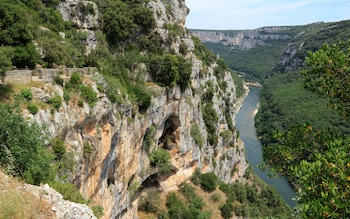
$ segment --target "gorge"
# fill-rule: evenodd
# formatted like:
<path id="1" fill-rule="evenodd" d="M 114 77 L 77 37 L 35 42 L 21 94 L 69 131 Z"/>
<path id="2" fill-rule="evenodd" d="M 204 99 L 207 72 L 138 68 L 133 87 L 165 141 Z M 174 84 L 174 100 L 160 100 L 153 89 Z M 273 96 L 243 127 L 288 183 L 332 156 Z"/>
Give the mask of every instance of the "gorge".
<path id="1" fill-rule="evenodd" d="M 22 25 L 11 25 L 28 34 L 8 36 L 6 31 L 0 33 L 7 37 L 0 38 L 1 78 L 4 82 L 0 84 L 1 141 L 0 163 L 5 172 L 33 185 L 22 184 L 16 187 L 21 191 L 31 191 L 38 198 L 50 204 L 46 211 L 54 218 L 73 217 L 80 214 L 87 218 L 177 218 L 253 218 L 270 217 L 293 218 L 292 210 L 282 201 L 273 188 L 265 184 L 252 173 L 252 169 L 259 175 L 258 165 L 262 160 L 260 151 L 250 146 L 261 147 L 259 137 L 265 145 L 271 142 L 271 129 L 278 128 L 287 131 L 290 125 L 305 118 L 319 121 L 318 127 L 339 126 L 344 131 L 348 130 L 346 122 L 320 111 L 302 107 L 311 99 L 316 103 L 311 105 L 319 110 L 324 102 L 309 93 L 303 93 L 300 71 L 304 66 L 304 60 L 308 50 L 316 50 L 324 38 L 328 39 L 339 33 L 346 39 L 348 21 L 335 24 L 317 23 L 293 27 L 264 27 L 253 30 L 212 31 L 204 30 L 187 30 L 186 17 L 189 11 L 184 0 L 116 0 L 82 1 L 78 0 L 54 1 L 35 1 L 35 5 L 29 1 L 19 0 L 14 3 L 4 0 L 0 0 L 0 11 L 9 8 L 17 13 L 4 16 L 5 23 L 20 21 Z M 37 123 L 46 135 L 40 137 L 51 158 L 52 173 L 46 178 L 39 174 L 46 172 L 39 168 L 41 160 L 36 163 L 20 155 L 21 169 L 16 166 L 15 156 L 29 138 L 7 142 L 9 136 L 20 136 L 24 133 L 7 134 L 14 126 L 5 122 L 18 112 L 33 128 Z M 67 201 L 53 189 L 56 185 L 73 186 L 84 199 L 80 205 Z M 282 179 L 277 189 L 291 207 L 296 205 L 291 199 L 295 195 L 288 182 Z M 261 94 L 253 86 L 241 107 L 243 80 L 262 82 Z M 259 136 L 257 139 L 254 119 L 259 94 L 261 98 L 261 109 L 255 119 Z M 7 186 L 11 184 L 7 176 L 0 174 L 1 180 Z M 270 183 L 264 172 L 260 177 Z"/>

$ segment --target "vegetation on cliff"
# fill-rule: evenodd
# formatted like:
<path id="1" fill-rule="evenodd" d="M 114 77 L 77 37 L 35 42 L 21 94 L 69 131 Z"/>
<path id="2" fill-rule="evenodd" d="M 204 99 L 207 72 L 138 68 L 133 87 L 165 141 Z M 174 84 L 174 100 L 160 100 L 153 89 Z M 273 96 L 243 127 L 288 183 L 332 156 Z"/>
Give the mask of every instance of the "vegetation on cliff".
<path id="1" fill-rule="evenodd" d="M 298 196 L 298 213 L 304 218 L 314 217 L 315 218 L 344 218 L 349 217 L 350 213 L 349 204 L 350 159 L 348 155 L 350 148 L 350 137 L 331 130 L 324 131 L 314 130 L 312 126 L 308 124 L 307 125 L 294 127 L 287 132 L 276 131 L 274 134 L 275 144 L 269 144 L 265 149 L 264 155 L 267 164 L 272 165 L 276 172 L 286 175 L 297 184 L 299 189 Z M 319 51 L 309 53 L 306 59 L 306 67 L 303 73 L 305 77 L 304 85 L 307 89 L 327 98 L 330 105 L 339 111 L 349 122 L 349 82 L 348 71 L 350 63 L 348 58 L 350 54 L 348 42 L 330 46 L 325 44 Z"/>
<path id="2" fill-rule="evenodd" d="M 294 182 L 298 191 L 298 205 L 295 213 L 302 218 L 345 218 L 349 216 L 348 200 L 350 174 L 349 170 L 350 162 L 348 154 L 349 150 L 349 78 L 349 44 L 348 39 L 350 35 L 348 28 L 350 21 L 342 21 L 333 23 L 318 23 L 284 29 L 283 33 L 293 36 L 290 41 L 271 42 L 270 46 L 261 46 L 254 49 L 243 51 L 234 48 L 230 49 L 221 45 L 212 44 L 207 46 L 223 53 L 222 58 L 233 60 L 238 54 L 244 62 L 235 66 L 229 62 L 229 66 L 237 69 L 245 70 L 247 80 L 260 80 L 263 85 L 259 112 L 256 118 L 256 122 L 259 134 L 264 145 L 264 159 L 272 172 L 284 175 Z M 254 56 L 250 56 L 255 52 Z"/>
<path id="3" fill-rule="evenodd" d="M 272 216 L 278 218 L 292 218 L 292 211 L 282 199 L 278 195 L 276 191 L 272 186 L 268 186 L 254 175 L 250 174 L 246 174 L 247 179 L 251 180 L 252 185 L 236 182 L 232 184 L 227 184 L 219 180 L 213 172 L 201 174 L 198 168 L 190 182 L 186 182 L 181 185 L 179 191 L 168 193 L 164 202 L 153 188 L 145 190 L 145 194 L 141 197 L 140 201 L 139 210 L 141 214 L 146 213 L 150 215 L 158 214 L 158 218 L 194 218 L 208 218 L 232 218 L 233 215 L 251 218 L 263 218 Z"/>
<path id="4" fill-rule="evenodd" d="M 170 89 L 178 85 L 182 91 L 190 87 L 189 79 L 192 72 L 192 63 L 183 57 L 188 53 L 188 48 L 183 41 L 179 47 L 179 53 L 170 49 L 176 37 L 183 33 L 179 26 L 167 24 L 163 26 L 169 33 L 168 39 L 163 41 L 158 33 L 154 32 L 155 22 L 153 14 L 146 6 L 147 0 L 113 0 L 95 1 L 100 11 L 100 30 L 96 27 L 95 31 L 98 43 L 97 48 L 87 55 L 85 48 L 86 34 L 70 21 L 64 21 L 56 8 L 60 1 L 51 1 L 37 0 L 33 1 L 17 0 L 9 2 L 0 1 L 0 28 L 0 71 L 1 75 L 15 66 L 19 68 L 33 68 L 38 64 L 44 67 L 66 66 L 71 67 L 97 67 L 108 86 L 97 82 L 97 88 L 100 93 L 105 93 L 112 102 L 119 106 L 125 103 L 132 103 L 130 118 L 134 118 L 137 113 L 146 113 L 151 104 L 151 97 L 154 93 L 145 81 L 147 76 L 160 86 Z M 0 137 L 0 163 L 7 173 L 18 176 L 28 183 L 38 184 L 47 182 L 63 194 L 65 199 L 88 204 L 73 185 L 69 183 L 71 173 L 75 164 L 73 154 L 68 152 L 62 139 L 58 136 L 49 140 L 36 125 L 27 123 L 21 116 L 20 111 L 26 108 L 34 115 L 41 109 L 50 109 L 53 116 L 65 103 L 75 106 L 83 107 L 85 101 L 92 108 L 98 100 L 97 94 L 76 71 L 67 79 L 59 75 L 54 78 L 54 83 L 63 90 L 63 96 L 56 94 L 48 99 L 46 103 L 34 100 L 30 89 L 23 88 L 16 95 L 10 86 L 0 85 L 0 98 L 7 101 L 7 105 L 15 104 L 14 109 L 0 105 L 1 122 Z M 223 96 L 228 85 L 224 78 L 228 68 L 225 62 L 206 49 L 199 41 L 193 38 L 195 49 L 194 54 L 203 60 L 203 70 L 200 77 L 208 76 L 210 67 L 218 80 L 217 85 L 210 81 L 204 86 L 201 103 L 205 128 L 209 134 L 207 140 L 210 146 L 217 146 L 221 136 L 225 145 L 232 144 L 235 130 L 231 116 L 234 100 L 227 98 L 222 103 L 224 117 L 220 119 L 214 104 L 215 96 Z M 276 194 L 269 190 L 264 193 L 265 189 L 261 186 L 257 186 L 252 189 L 246 184 L 239 186 L 237 190 L 249 190 L 248 195 L 242 194 L 237 202 L 232 205 L 235 199 L 231 193 L 230 201 L 221 205 L 222 216 L 226 218 L 234 212 L 238 215 L 254 215 L 258 205 L 263 205 L 266 211 L 269 206 L 268 199 L 276 200 Z M 192 188 L 185 185 L 181 190 L 184 200 L 169 193 L 166 211 L 156 213 L 172 217 L 180 214 L 190 218 L 210 218 L 211 213 L 204 209 L 205 204 Z M 149 154 L 150 164 L 161 175 L 173 171 L 170 161 L 170 154 L 164 149 L 153 150 L 154 129 L 150 128 L 143 145 Z M 216 191 L 218 180 L 214 173 L 201 174 L 199 185 L 208 193 Z M 84 143 L 82 150 L 82 159 L 88 160 L 94 152 L 94 148 L 88 143 Z M 82 16 L 94 15 L 93 5 L 77 4 Z M 194 125 L 191 134 L 201 149 L 204 143 L 198 127 Z M 242 80 L 233 72 L 237 85 L 237 95 L 243 94 Z M 221 121 L 226 122 L 228 127 L 219 137 L 217 125 Z M 284 204 L 279 210 L 284 214 L 289 215 L 289 211 Z M 268 211 L 260 214 L 266 216 L 273 216 L 276 212 Z M 101 215 L 101 206 L 95 206 L 95 214 Z M 150 203 L 146 202 L 144 209 L 153 209 Z M 228 96 L 232 97 L 235 91 L 233 87 Z M 213 195 L 213 201 L 221 198 Z M 258 198 L 249 199 L 250 195 Z M 200 92 L 193 89 L 193 93 Z"/>

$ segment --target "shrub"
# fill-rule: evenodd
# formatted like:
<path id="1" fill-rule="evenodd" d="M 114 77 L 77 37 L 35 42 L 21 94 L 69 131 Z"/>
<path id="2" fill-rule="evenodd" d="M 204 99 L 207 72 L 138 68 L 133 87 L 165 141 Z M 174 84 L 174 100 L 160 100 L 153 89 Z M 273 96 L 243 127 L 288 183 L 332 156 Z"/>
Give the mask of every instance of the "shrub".
<path id="1" fill-rule="evenodd" d="M 211 172 L 210 173 L 206 173 L 201 175 L 201 180 L 200 182 L 201 186 L 205 191 L 210 192 L 214 191 L 216 188 L 217 182 L 217 178 L 215 174 L 216 173 Z"/>
<path id="2" fill-rule="evenodd" d="M 203 117 L 208 135 L 208 141 L 210 145 L 216 146 L 218 142 L 218 137 L 216 133 L 217 129 L 216 128 L 216 124 L 218 121 L 218 117 L 216 112 L 214 108 L 212 103 L 208 103 L 204 105 L 203 110 Z"/>
<path id="3" fill-rule="evenodd" d="M 64 141 L 57 137 L 51 140 L 51 146 L 54 153 L 57 159 L 59 160 L 64 156 L 66 152 L 66 148 L 64 144 Z"/>
<path id="4" fill-rule="evenodd" d="M 144 135 L 143 147 L 148 153 L 150 150 L 154 145 L 154 139 L 153 139 L 156 133 L 156 127 L 152 125 L 153 126 L 150 126 L 146 132 L 145 137 Z"/>
<path id="5" fill-rule="evenodd" d="M 144 192 L 146 192 L 146 196 L 141 198 L 140 202 L 139 203 L 139 209 L 146 212 L 152 212 L 154 213 L 159 211 L 160 205 L 160 197 L 159 192 L 154 188 L 150 188 L 152 189 L 148 189 Z"/>
<path id="6" fill-rule="evenodd" d="M 38 113 L 39 109 L 38 108 L 35 104 L 31 103 L 30 103 L 27 108 L 30 112 L 30 113 L 34 115 Z"/>
<path id="7" fill-rule="evenodd" d="M 87 102 L 90 106 L 94 106 L 96 104 L 97 100 L 98 100 L 97 95 L 92 88 L 87 86 L 81 85 L 79 90 L 81 91 L 81 95 Z"/>
<path id="8" fill-rule="evenodd" d="M 9 174 L 23 178 L 28 183 L 35 184 L 39 184 L 42 182 L 46 182 L 52 179 L 52 172 L 51 163 L 53 156 L 44 143 L 47 137 L 43 135 L 40 127 L 35 123 L 30 125 L 24 120 L 22 116 L 8 106 L 0 105 L 0 137 L 1 141 L 0 148 L 0 161 L 2 169 Z"/>
<path id="9" fill-rule="evenodd" d="M 78 105 L 79 107 L 83 107 L 84 103 L 82 100 L 78 100 Z"/>
<path id="10" fill-rule="evenodd" d="M 94 214 L 98 219 L 102 217 L 104 214 L 104 210 L 102 206 L 98 205 L 94 206 L 91 207 L 91 208 Z"/>
<path id="11" fill-rule="evenodd" d="M 229 219 L 231 218 L 233 214 L 232 215 L 233 208 L 232 203 L 225 203 L 224 205 L 220 207 L 221 215 L 224 219 Z"/>
<path id="12" fill-rule="evenodd" d="M 152 152 L 150 155 L 150 164 L 157 167 L 159 172 L 162 174 L 166 174 L 171 172 L 172 171 L 172 167 L 169 161 L 171 157 L 169 153 L 165 150 L 161 148 L 157 150 Z"/>
<path id="13" fill-rule="evenodd" d="M 232 132 L 230 130 L 227 130 L 223 131 L 220 135 L 222 138 L 224 144 L 229 144 L 231 141 L 233 137 Z"/>
<path id="14" fill-rule="evenodd" d="M 89 143 L 87 141 L 85 144 L 84 142 L 83 149 L 83 153 L 84 157 L 88 158 L 89 157 L 93 154 L 94 150 L 93 146 Z"/>
<path id="15" fill-rule="evenodd" d="M 33 96 L 32 92 L 29 88 L 26 88 L 22 89 L 20 93 L 21 97 L 22 97 L 28 101 L 32 100 Z"/>
<path id="16" fill-rule="evenodd" d="M 80 74 L 76 72 L 73 72 L 70 79 L 66 85 L 66 88 L 69 89 L 78 89 L 81 84 L 82 84 L 82 80 Z"/>
<path id="17" fill-rule="evenodd" d="M 66 102 L 67 104 L 71 98 L 70 94 L 68 94 L 70 93 L 65 90 L 63 96 L 63 98 Z"/>
<path id="18" fill-rule="evenodd" d="M 59 109 L 61 107 L 62 103 L 62 98 L 58 95 L 56 95 L 49 100 L 49 104 L 51 104 L 55 109 Z"/>
<path id="19" fill-rule="evenodd" d="M 174 55 L 167 54 L 162 56 L 155 56 L 151 57 L 150 64 L 150 71 L 154 78 L 155 82 L 162 86 L 169 88 L 179 85 L 183 91 L 188 85 L 192 69 L 192 64 L 183 57 Z"/>
<path id="20" fill-rule="evenodd" d="M 58 75 L 54 77 L 54 82 L 59 85 L 63 86 L 64 82 L 64 80 Z"/>
<path id="21" fill-rule="evenodd" d="M 192 184 L 198 185 L 200 182 L 200 177 L 201 173 L 199 168 L 196 168 L 196 169 L 191 178 L 191 181 L 194 183 Z"/>
<path id="22" fill-rule="evenodd" d="M 87 204 L 89 203 L 88 200 L 84 199 L 83 197 L 77 188 L 71 183 L 64 183 L 57 181 L 55 182 L 50 182 L 49 185 L 57 191 L 62 194 L 63 198 L 70 201 L 83 204 Z"/>
<path id="23" fill-rule="evenodd" d="M 217 202 L 221 199 L 221 195 L 219 193 L 215 193 L 211 195 L 210 198 L 211 201 Z"/>
<path id="24" fill-rule="evenodd" d="M 193 124 L 191 127 L 191 136 L 197 145 L 201 148 L 203 147 L 203 139 L 200 132 L 199 127 L 197 124 Z"/>

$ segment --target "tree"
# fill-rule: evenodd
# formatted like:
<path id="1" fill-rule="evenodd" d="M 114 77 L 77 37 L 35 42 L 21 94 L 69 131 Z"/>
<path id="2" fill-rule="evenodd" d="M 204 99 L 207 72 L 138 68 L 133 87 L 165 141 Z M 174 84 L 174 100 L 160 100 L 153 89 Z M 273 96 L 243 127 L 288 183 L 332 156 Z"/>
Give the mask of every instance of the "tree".
<path id="1" fill-rule="evenodd" d="M 105 10 L 106 10 L 102 15 L 102 28 L 107 37 L 108 41 L 115 45 L 125 41 L 126 40 L 135 33 L 137 26 L 134 22 L 128 6 L 127 4 L 119 0 L 111 2 Z"/>
<path id="2" fill-rule="evenodd" d="M 306 69 L 302 73 L 305 77 L 304 87 L 328 99 L 332 107 L 340 111 L 344 116 L 350 117 L 350 41 L 345 42 L 341 42 L 337 45 L 335 44 L 331 46 L 327 45 L 323 45 L 321 49 L 315 52 L 310 52 L 306 58 Z"/>
<path id="3" fill-rule="evenodd" d="M 53 156 L 44 143 L 46 138 L 42 134 L 42 130 L 35 124 L 30 125 L 25 121 L 21 115 L 8 106 L 0 105 L 0 164 L 5 171 L 9 174 L 23 178 L 26 182 L 37 185 L 42 182 L 47 182 L 52 179 L 53 176 L 51 167 L 51 163 Z"/>
<path id="4" fill-rule="evenodd" d="M 28 42 L 33 38 L 31 25 L 34 24 L 30 22 L 31 18 L 27 11 L 25 6 L 20 3 L 16 3 L 13 1 L 1 0 L 0 3 L 0 45 L 24 45 Z"/>
<path id="5" fill-rule="evenodd" d="M 6 71 L 12 69 L 12 61 L 11 61 L 14 55 L 14 49 L 11 47 L 0 46 L 0 78 L 5 75 Z"/>
<path id="6" fill-rule="evenodd" d="M 172 168 L 172 167 L 169 160 L 170 160 L 171 157 L 169 153 L 164 149 L 160 148 L 160 149 L 153 151 L 150 155 L 150 164 L 157 167 L 159 172 L 162 174 L 166 174 L 171 172 Z"/>
<path id="7" fill-rule="evenodd" d="M 217 182 L 217 178 L 215 174 L 216 173 L 211 172 L 210 173 L 206 173 L 201 175 L 200 177 L 201 179 L 200 183 L 203 189 L 208 192 L 213 192 L 216 188 Z"/>

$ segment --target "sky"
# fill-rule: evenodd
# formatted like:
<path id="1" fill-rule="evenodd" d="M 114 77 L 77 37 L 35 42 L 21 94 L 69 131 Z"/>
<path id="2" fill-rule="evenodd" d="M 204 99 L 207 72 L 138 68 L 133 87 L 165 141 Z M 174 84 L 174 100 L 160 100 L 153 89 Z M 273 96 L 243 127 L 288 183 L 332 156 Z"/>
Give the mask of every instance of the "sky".
<path id="1" fill-rule="evenodd" d="M 191 10 L 186 19 L 186 27 L 190 29 L 225 30 L 234 30 L 253 29 L 266 26 L 279 26 L 302 25 L 317 22 L 330 22 L 350 19 L 350 0 L 214 0 L 186 0 L 186 5 Z"/>

